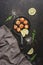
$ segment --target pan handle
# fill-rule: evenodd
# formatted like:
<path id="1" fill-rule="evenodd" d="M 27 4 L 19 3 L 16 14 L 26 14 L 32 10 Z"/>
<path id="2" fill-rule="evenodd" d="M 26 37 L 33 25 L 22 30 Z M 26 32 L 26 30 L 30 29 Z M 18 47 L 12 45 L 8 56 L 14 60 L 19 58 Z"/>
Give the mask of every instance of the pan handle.
<path id="1" fill-rule="evenodd" d="M 21 34 L 21 45 L 23 45 L 23 38 Z"/>

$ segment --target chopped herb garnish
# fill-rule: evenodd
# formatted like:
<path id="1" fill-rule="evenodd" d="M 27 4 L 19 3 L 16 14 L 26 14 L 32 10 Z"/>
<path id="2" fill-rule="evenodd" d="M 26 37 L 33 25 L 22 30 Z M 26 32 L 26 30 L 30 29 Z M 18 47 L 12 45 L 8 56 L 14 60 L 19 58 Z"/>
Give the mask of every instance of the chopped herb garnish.
<path id="1" fill-rule="evenodd" d="M 34 54 L 34 56 L 30 58 L 30 62 L 34 61 L 36 57 L 37 54 Z"/>
<path id="2" fill-rule="evenodd" d="M 7 21 L 11 20 L 13 16 L 9 16 L 5 21 L 7 22 Z"/>
<path id="3" fill-rule="evenodd" d="M 33 30 L 32 35 L 32 39 L 34 42 L 35 38 L 36 32 L 37 31 Z"/>

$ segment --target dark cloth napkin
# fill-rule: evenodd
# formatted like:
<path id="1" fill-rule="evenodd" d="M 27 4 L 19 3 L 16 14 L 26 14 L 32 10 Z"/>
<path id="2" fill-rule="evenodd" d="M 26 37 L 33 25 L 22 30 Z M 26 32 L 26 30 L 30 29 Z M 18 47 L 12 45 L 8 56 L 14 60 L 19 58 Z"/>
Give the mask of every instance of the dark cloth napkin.
<path id="1" fill-rule="evenodd" d="M 0 65 L 33 65 L 25 58 L 24 54 L 21 53 L 19 48 L 17 40 L 10 31 L 5 25 L 4 25 L 0 27 Z"/>

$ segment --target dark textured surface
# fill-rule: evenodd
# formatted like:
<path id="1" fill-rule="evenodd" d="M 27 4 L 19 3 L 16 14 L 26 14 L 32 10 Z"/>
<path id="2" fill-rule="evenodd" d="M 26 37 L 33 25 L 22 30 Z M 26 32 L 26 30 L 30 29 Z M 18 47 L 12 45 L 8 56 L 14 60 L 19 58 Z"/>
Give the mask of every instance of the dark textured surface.
<path id="1" fill-rule="evenodd" d="M 0 26 L 4 24 L 5 23 L 5 19 L 10 15 L 12 15 L 12 10 L 15 11 L 17 16 L 21 16 L 19 15 L 24 16 L 28 18 L 29 18 L 29 19 L 31 23 L 31 27 L 32 29 L 36 29 L 37 31 L 38 36 L 42 39 L 43 35 L 43 28 L 42 30 L 43 26 L 43 7 L 42 9 L 43 4 L 43 0 L 38 1 L 40 0 L 0 0 Z M 30 7 L 35 7 L 37 11 L 37 13 L 33 16 L 29 16 L 27 12 L 29 8 L 32 8 Z M 9 22 L 8 26 L 11 27 L 12 23 L 12 22 L 13 21 Z M 9 26 L 9 24 L 10 24 L 10 25 Z"/>
<path id="2" fill-rule="evenodd" d="M 4 24 L 5 24 L 5 19 L 10 15 L 12 15 L 12 11 L 15 11 L 17 16 L 21 16 L 19 15 L 27 17 L 30 21 L 31 23 L 31 27 L 32 29 L 36 29 L 37 33 L 37 37 L 36 35 L 39 46 L 38 52 L 39 56 L 43 56 L 43 50 L 42 52 L 43 46 L 43 0 L 0 0 L 0 26 Z M 29 7 L 30 9 L 31 7 L 35 7 L 37 11 L 35 15 L 33 16 L 28 15 L 27 10 L 28 12 Z M 13 20 L 12 20 L 6 23 L 8 24 L 6 24 L 10 29 L 12 26 Z"/>

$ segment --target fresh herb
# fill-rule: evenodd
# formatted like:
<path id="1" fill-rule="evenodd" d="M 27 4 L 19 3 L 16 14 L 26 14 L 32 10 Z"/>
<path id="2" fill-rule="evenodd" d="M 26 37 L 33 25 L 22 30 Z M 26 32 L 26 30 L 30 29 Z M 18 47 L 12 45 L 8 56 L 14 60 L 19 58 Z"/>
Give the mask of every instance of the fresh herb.
<path id="1" fill-rule="evenodd" d="M 9 16 L 5 21 L 7 22 L 7 21 L 11 20 L 13 16 Z"/>
<path id="2" fill-rule="evenodd" d="M 32 35 L 32 39 L 34 42 L 35 38 L 36 32 L 37 31 L 33 30 Z"/>
<path id="3" fill-rule="evenodd" d="M 30 57 L 30 62 L 34 61 L 36 57 L 37 54 L 35 54 L 31 59 Z"/>

